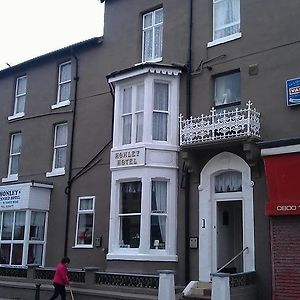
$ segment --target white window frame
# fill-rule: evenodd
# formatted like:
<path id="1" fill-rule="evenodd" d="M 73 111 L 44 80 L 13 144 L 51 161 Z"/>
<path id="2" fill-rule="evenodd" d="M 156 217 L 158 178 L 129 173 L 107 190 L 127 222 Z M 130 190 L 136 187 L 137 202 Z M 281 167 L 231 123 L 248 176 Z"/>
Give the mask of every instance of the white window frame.
<path id="1" fill-rule="evenodd" d="M 22 146 L 22 134 L 20 133 L 13 133 L 15 134 L 11 134 L 10 143 L 9 157 L 8 168 L 8 174 L 6 178 L 2 178 L 2 182 L 18 181 L 18 175 L 19 171 L 18 169 L 18 173 L 14 174 L 11 173 L 12 164 L 12 160 L 14 156 L 18 156 L 20 157 L 21 153 L 21 149 L 20 152 L 12 153 L 13 147 L 14 139 L 16 136 L 20 136 L 21 138 L 21 145 L 20 149 Z M 18 164 L 18 168 L 19 170 L 19 166 Z M 19 161 L 20 163 L 20 159 L 19 158 Z"/>
<path id="2" fill-rule="evenodd" d="M 145 108 L 145 87 L 144 82 L 143 82 L 137 81 L 139 82 L 134 82 L 131 84 L 122 86 L 121 91 L 121 101 L 120 105 L 121 127 L 121 143 L 123 146 L 130 145 L 143 142 L 144 138 L 144 130 L 145 112 L 144 114 Z M 127 116 L 131 116 L 131 134 L 130 143 L 123 144 L 124 134 L 124 130 L 123 126 L 124 124 L 123 119 Z M 131 88 L 131 111 L 127 113 L 123 113 L 124 95 L 124 90 L 130 88 Z M 143 114 L 143 128 L 142 139 L 141 141 L 137 141 L 137 117 L 139 114 Z M 138 95 L 137 91 L 139 86 L 143 86 L 144 93 L 143 98 L 143 109 L 138 110 L 137 107 L 137 99 Z"/>
<path id="3" fill-rule="evenodd" d="M 27 77 L 26 75 L 24 76 L 18 77 L 16 81 L 15 93 L 15 97 L 14 106 L 13 115 L 8 117 L 8 120 L 12 120 L 23 117 L 25 115 L 25 111 L 19 112 L 17 112 L 18 102 L 19 102 L 19 98 L 25 96 L 25 103 L 26 103 L 27 85 Z M 22 80 L 25 79 L 26 81 L 26 85 L 25 92 L 23 93 L 18 94 L 18 89 L 20 80 Z"/>
<path id="4" fill-rule="evenodd" d="M 50 177 L 64 175 L 65 173 L 65 167 L 57 168 L 55 166 L 57 151 L 57 149 L 65 147 L 67 147 L 68 136 L 68 132 L 67 135 L 66 144 L 58 145 L 56 147 L 57 134 L 57 130 L 59 126 L 67 126 L 67 131 L 68 129 L 68 123 L 66 122 L 64 123 L 60 123 L 55 125 L 54 138 L 53 151 L 52 170 L 51 172 L 47 172 L 46 175 L 46 177 Z"/>
<path id="5" fill-rule="evenodd" d="M 158 143 L 167 143 L 170 137 L 170 128 L 169 130 L 170 124 L 169 125 L 170 121 L 170 96 L 171 92 L 170 83 L 169 81 L 155 79 L 153 83 L 153 103 L 152 120 L 151 125 L 152 123 L 152 141 Z M 165 110 L 159 110 L 154 108 L 154 101 L 155 85 L 156 83 L 161 84 L 167 85 L 168 87 L 168 108 L 165 112 Z M 165 140 L 154 139 L 153 129 L 154 123 L 154 119 L 153 117 L 155 113 L 158 113 L 167 115 L 167 125 L 166 123 L 167 129 L 167 139 Z"/>
<path id="6" fill-rule="evenodd" d="M 77 218 L 76 227 L 75 242 L 75 246 L 72 248 L 93 248 L 94 242 L 94 233 L 95 213 L 95 196 L 81 196 L 83 197 L 78 197 L 78 201 Z M 91 240 L 91 244 L 80 244 L 76 241 L 78 241 L 78 237 L 79 231 L 78 233 L 79 221 L 79 216 L 83 214 L 92 214 L 93 216 L 93 221 L 92 230 L 91 234 L 92 234 Z M 92 209 L 81 210 L 80 207 L 81 200 L 85 200 L 88 199 L 92 199 Z"/>
<path id="7" fill-rule="evenodd" d="M 41 266 L 44 266 L 46 249 L 47 233 L 48 216 L 48 212 L 44 211 L 28 210 L 14 210 L 12 211 L 0 211 L 0 244 L 7 244 L 11 247 L 10 251 L 9 264 L 0 264 L 2 266 L 12 266 L 11 262 L 12 258 L 12 246 L 18 244 L 23 245 L 22 258 L 22 262 L 18 267 L 22 266 L 26 266 L 28 262 L 28 255 L 29 245 L 37 244 L 43 246 L 43 252 L 42 257 Z M 31 240 L 29 239 L 31 219 L 32 212 L 38 212 L 45 213 L 45 217 L 44 230 L 43 240 Z M 25 221 L 24 236 L 22 240 L 15 240 L 13 239 L 15 223 L 15 217 L 17 212 L 25 212 Z M 12 236 L 10 240 L 2 240 L 3 216 L 4 212 L 12 212 L 13 214 L 12 232 Z"/>
<path id="8" fill-rule="evenodd" d="M 70 86 L 70 93 L 71 91 L 71 80 L 72 76 L 71 61 L 67 61 L 59 65 L 58 83 L 57 98 L 57 103 L 51 106 L 52 109 L 56 109 L 62 107 L 70 105 L 70 96 L 69 94 L 69 99 L 62 101 L 61 102 L 60 95 L 61 87 L 64 85 L 69 84 Z M 70 65 L 70 79 L 63 81 L 60 80 L 61 76 L 62 68 L 67 65 Z"/>
<path id="9" fill-rule="evenodd" d="M 163 29 L 163 21 L 156 24 L 155 23 L 155 15 L 158 11 L 162 11 L 163 13 L 163 8 L 160 8 L 150 12 L 143 15 L 143 25 L 142 44 L 142 62 L 158 62 L 162 60 L 163 32 L 162 35 L 162 44 L 160 45 L 161 49 L 161 56 L 159 57 L 155 57 L 155 28 L 160 27 L 162 27 L 162 31 Z M 153 31 L 152 32 L 152 52 L 151 59 L 145 59 L 144 46 L 145 48 L 145 32 L 149 30 Z M 152 19 L 152 25 L 148 27 L 145 27 L 145 17 L 150 15 Z"/>
<path id="10" fill-rule="evenodd" d="M 108 261 L 116 259 L 123 260 L 150 261 L 177 261 L 176 248 L 177 224 L 176 206 L 177 192 L 177 175 L 176 170 L 160 169 L 160 168 L 150 170 L 146 167 L 138 170 L 142 177 L 128 176 L 136 174 L 137 170 L 133 169 L 125 171 L 115 172 L 112 173 L 112 180 L 111 203 L 110 215 L 109 252 L 107 256 Z M 140 243 L 139 248 L 128 248 L 120 247 L 120 213 L 121 183 L 126 182 L 131 182 L 133 181 L 140 181 L 142 185 L 140 224 Z M 151 203 L 152 181 L 163 181 L 167 182 L 167 198 L 166 241 L 164 249 L 151 249 L 150 241 L 151 233 L 151 216 L 156 213 L 151 211 Z"/>
<path id="11" fill-rule="evenodd" d="M 223 38 L 216 38 L 215 35 L 216 28 L 215 27 L 215 17 L 216 11 L 215 13 L 216 5 L 217 4 L 222 1 L 228 1 L 226 0 L 213 0 L 213 40 L 207 44 L 207 47 L 211 47 L 220 44 L 235 40 L 236 39 L 241 38 L 242 35 L 240 31 L 230 35 L 222 37 Z M 240 24 L 240 14 L 239 16 L 239 21 L 234 22 L 226 24 L 221 28 L 225 28 L 230 27 L 234 25 Z"/>

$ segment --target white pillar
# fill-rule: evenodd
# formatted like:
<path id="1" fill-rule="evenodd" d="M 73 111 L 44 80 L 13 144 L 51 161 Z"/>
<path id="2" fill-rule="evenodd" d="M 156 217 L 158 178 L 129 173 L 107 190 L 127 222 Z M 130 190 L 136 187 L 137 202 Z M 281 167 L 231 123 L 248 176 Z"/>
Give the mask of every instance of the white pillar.
<path id="1" fill-rule="evenodd" d="M 212 274 L 212 295 L 211 299 L 214 300 L 230 300 L 230 289 L 229 278 L 228 274 L 224 274 L 222 277 L 223 274 L 221 273 L 220 273 L 216 275 L 214 274 Z"/>
<path id="2" fill-rule="evenodd" d="M 174 276 L 175 272 L 171 270 L 160 270 L 159 273 L 159 283 L 158 300 L 175 300 L 175 291 Z"/>

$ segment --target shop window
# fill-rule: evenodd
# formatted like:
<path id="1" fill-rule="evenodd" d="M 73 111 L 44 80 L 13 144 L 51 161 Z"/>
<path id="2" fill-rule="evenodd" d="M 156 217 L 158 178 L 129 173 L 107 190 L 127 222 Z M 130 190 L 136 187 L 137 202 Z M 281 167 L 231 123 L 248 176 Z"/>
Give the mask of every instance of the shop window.
<path id="1" fill-rule="evenodd" d="M 233 73 L 232 73 L 216 77 L 214 81 L 215 87 L 214 98 L 215 106 L 218 107 L 224 105 L 232 105 L 236 104 L 240 102 L 240 72 L 235 72 Z"/>
<path id="2" fill-rule="evenodd" d="M 158 61 L 162 59 L 162 55 L 163 33 L 163 10 L 162 8 L 148 13 L 143 16 L 143 46 L 142 44 L 143 53 L 142 58 L 143 62 L 152 61 Z"/>
<path id="3" fill-rule="evenodd" d="M 121 183 L 120 211 L 119 215 L 120 223 L 120 247 L 125 248 L 139 248 L 140 242 L 140 230 L 141 208 L 142 184 L 139 180 L 134 182 L 127 182 Z"/>
<path id="4" fill-rule="evenodd" d="M 92 246 L 93 244 L 94 219 L 94 205 L 95 197 L 80 197 L 78 200 L 78 204 L 77 225 L 77 229 L 75 246 Z"/>

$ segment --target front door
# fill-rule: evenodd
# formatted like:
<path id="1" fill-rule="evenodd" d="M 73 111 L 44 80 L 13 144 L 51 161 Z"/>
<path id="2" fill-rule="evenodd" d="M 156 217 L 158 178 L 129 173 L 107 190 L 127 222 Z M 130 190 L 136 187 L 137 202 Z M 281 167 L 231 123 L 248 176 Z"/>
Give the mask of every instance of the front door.
<path id="1" fill-rule="evenodd" d="M 218 270 L 224 266 L 238 253 L 242 250 L 243 246 L 243 239 L 242 216 L 242 200 L 237 200 L 235 201 L 216 201 L 216 210 L 217 214 L 216 219 L 217 224 L 216 229 L 216 264 Z M 221 272 L 228 273 L 235 273 L 243 271 L 243 265 L 242 256 L 239 256 L 237 259 L 221 270 Z"/>

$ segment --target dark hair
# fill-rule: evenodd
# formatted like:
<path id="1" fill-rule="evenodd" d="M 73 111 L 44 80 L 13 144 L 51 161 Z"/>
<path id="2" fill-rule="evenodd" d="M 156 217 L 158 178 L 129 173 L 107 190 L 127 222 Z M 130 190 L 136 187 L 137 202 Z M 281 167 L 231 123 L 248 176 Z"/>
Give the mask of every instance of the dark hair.
<path id="1" fill-rule="evenodd" d="M 70 259 L 67 257 L 63 257 L 61 260 L 62 265 L 63 264 L 68 263 L 70 263 Z"/>

